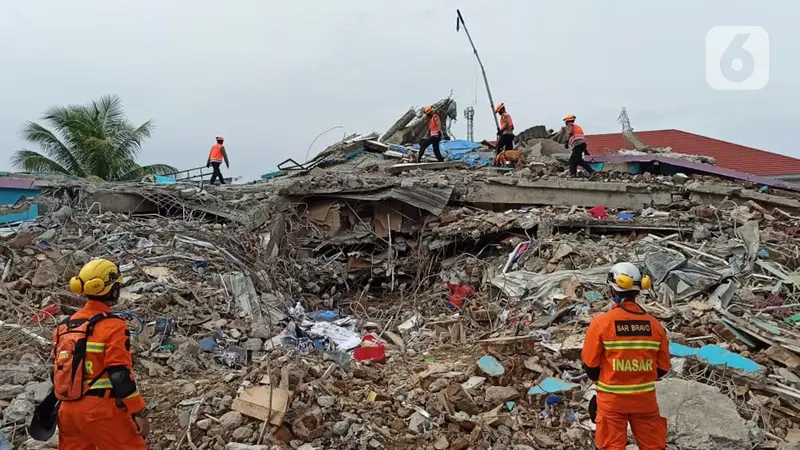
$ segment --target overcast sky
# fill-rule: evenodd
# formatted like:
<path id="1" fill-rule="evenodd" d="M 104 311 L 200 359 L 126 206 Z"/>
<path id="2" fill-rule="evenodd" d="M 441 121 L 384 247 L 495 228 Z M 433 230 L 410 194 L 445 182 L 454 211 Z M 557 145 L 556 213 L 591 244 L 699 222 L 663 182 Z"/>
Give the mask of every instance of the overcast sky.
<path id="1" fill-rule="evenodd" d="M 449 0 L 294 0 L 282 2 L 263 0 L 207 1 L 36 0 L 0 2 L 0 105 L 0 169 L 10 169 L 10 155 L 24 145 L 18 134 L 25 120 L 36 120 L 51 105 L 87 102 L 109 93 L 119 95 L 132 122 L 155 121 L 154 136 L 144 144 L 140 163 L 167 163 L 184 169 L 204 165 L 215 134 L 224 134 L 232 166 L 226 174 L 253 180 L 287 158 L 302 159 L 317 133 L 340 124 L 346 133 L 384 131 L 410 106 L 424 106 L 453 92 L 461 110 L 474 103 L 476 139 L 494 137 L 494 123 L 475 60 L 465 35 L 455 31 L 455 8 L 460 8 L 486 67 L 495 100 L 505 102 L 519 131 L 537 123 L 556 128 L 564 114 L 574 113 L 587 133 L 617 132 L 619 107 L 626 106 L 636 130 L 676 128 L 796 157 L 800 65 L 794 59 L 800 52 L 800 37 L 795 20 L 800 4 L 788 1 L 766 4 L 752 0 L 595 1 Z M 768 85 L 760 91 L 715 91 L 706 84 L 705 46 L 708 29 L 721 25 L 755 25 L 765 28 L 770 37 L 770 76 Z M 311 151 L 312 155 L 343 136 L 341 129 L 322 136 Z M 458 138 L 465 137 L 466 123 L 461 115 L 452 128 Z"/>

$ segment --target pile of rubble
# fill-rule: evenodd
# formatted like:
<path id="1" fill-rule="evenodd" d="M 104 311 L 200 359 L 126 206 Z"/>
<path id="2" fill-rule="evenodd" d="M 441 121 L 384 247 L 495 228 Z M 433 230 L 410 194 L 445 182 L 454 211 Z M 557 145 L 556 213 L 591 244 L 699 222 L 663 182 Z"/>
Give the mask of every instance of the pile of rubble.
<path id="1" fill-rule="evenodd" d="M 116 308 L 131 324 L 135 370 L 153 414 L 149 447 L 240 450 L 344 448 L 383 449 L 592 449 L 593 426 L 586 410 L 594 389 L 579 365 L 584 331 L 595 315 L 609 308 L 605 283 L 607 269 L 617 261 L 633 261 L 653 277 L 655 286 L 641 301 L 668 329 L 674 370 L 657 385 L 659 402 L 670 427 L 670 449 L 796 448 L 800 439 L 800 311 L 796 286 L 800 283 L 800 195 L 794 191 L 694 174 L 664 175 L 606 172 L 591 181 L 566 179 L 563 164 L 549 155 L 531 159 L 523 170 L 498 170 L 480 165 L 482 146 L 452 152 L 473 165 L 405 164 L 404 138 L 391 137 L 415 133 L 414 110 L 382 140 L 376 134 L 351 138 L 323 152 L 314 164 L 281 172 L 262 184 L 215 187 L 92 183 L 63 180 L 40 182 L 39 218 L 5 230 L 0 245 L 0 432 L 20 448 L 53 447 L 27 439 L 26 427 L 34 408 L 49 391 L 50 334 L 56 322 L 79 307 L 82 300 L 66 291 L 67 280 L 91 258 L 108 258 L 120 265 L 124 278 L 122 297 Z"/>

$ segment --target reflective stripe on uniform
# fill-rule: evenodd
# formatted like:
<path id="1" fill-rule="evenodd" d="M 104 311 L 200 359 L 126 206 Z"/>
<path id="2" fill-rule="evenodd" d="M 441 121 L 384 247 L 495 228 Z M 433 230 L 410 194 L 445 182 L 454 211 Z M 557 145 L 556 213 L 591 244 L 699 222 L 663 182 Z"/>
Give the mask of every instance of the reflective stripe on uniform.
<path id="1" fill-rule="evenodd" d="M 87 342 L 86 348 L 86 352 L 89 353 L 103 353 L 105 349 L 105 343 L 101 342 Z"/>
<path id="2" fill-rule="evenodd" d="M 607 341 L 603 342 L 604 348 L 608 350 L 659 350 L 660 346 L 660 342 L 656 341 L 640 340 L 619 340 L 615 341 Z"/>
<path id="3" fill-rule="evenodd" d="M 137 389 L 135 392 L 131 394 L 124 398 L 128 399 L 133 398 L 137 396 L 139 396 L 139 392 Z"/>
<path id="4" fill-rule="evenodd" d="M 87 386 L 88 386 L 92 389 L 110 389 L 113 387 L 109 378 L 100 378 L 99 379 L 89 386 L 90 382 L 91 384 L 91 379 L 85 382 Z"/>
<path id="5" fill-rule="evenodd" d="M 649 392 L 655 390 L 655 383 L 651 382 L 631 385 L 610 385 L 597 381 L 596 386 L 598 391 L 616 394 L 635 394 Z"/>

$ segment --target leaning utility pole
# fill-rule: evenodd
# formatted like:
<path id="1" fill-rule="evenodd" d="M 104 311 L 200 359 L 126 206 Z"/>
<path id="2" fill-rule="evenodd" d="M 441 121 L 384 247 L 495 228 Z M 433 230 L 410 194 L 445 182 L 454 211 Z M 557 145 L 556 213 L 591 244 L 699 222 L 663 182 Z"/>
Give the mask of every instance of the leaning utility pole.
<path id="1" fill-rule="evenodd" d="M 464 26 L 463 27 L 471 45 L 477 60 L 480 66 L 485 84 L 486 89 L 489 99 L 492 112 L 491 112 L 496 126 L 499 130 L 499 125 L 498 120 L 495 113 L 495 107 L 484 67 L 481 61 L 476 48 L 472 39 L 467 29 L 466 25 L 462 16 L 459 10 L 457 8 L 457 32 L 460 31 L 460 27 Z"/>

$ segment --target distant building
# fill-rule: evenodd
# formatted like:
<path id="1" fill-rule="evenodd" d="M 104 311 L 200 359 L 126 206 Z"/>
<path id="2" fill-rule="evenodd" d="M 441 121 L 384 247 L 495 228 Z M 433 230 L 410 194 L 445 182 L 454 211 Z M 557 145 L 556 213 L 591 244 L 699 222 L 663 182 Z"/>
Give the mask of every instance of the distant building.
<path id="1" fill-rule="evenodd" d="M 673 152 L 711 157 L 715 158 L 717 167 L 734 170 L 754 175 L 764 176 L 789 181 L 800 181 L 800 159 L 740 145 L 675 129 L 651 131 L 635 131 L 636 136 L 645 144 L 651 147 L 671 147 Z M 589 152 L 593 155 L 600 155 L 614 152 L 623 149 L 630 149 L 634 147 L 619 133 L 588 135 Z"/>

